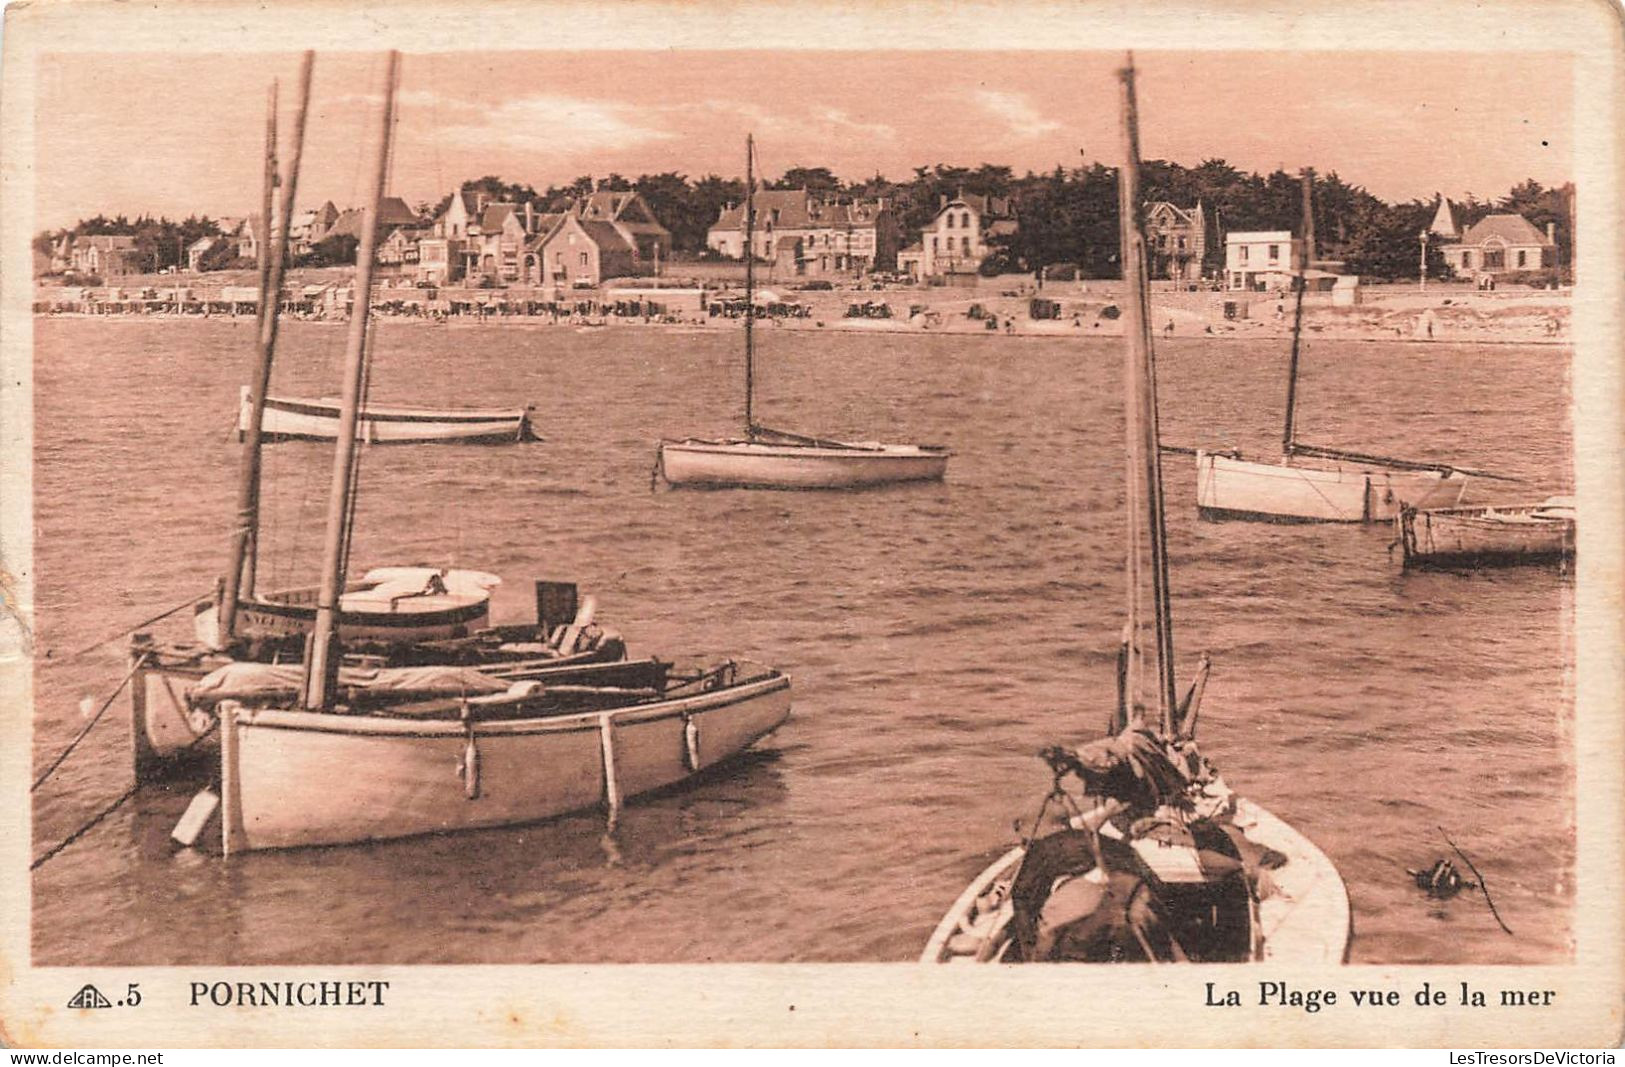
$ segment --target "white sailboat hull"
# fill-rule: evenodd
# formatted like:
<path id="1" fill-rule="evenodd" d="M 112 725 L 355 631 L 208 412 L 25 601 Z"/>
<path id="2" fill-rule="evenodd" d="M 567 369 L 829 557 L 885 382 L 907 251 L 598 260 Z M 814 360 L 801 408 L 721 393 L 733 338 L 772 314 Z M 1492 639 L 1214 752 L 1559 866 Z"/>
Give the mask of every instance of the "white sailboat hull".
<path id="1" fill-rule="evenodd" d="M 480 409 L 436 408 L 368 404 L 358 413 L 356 440 L 374 444 L 456 442 L 467 443 L 494 443 L 535 440 L 529 409 Z M 338 433 L 340 406 L 338 400 L 266 397 L 261 433 L 266 440 L 334 440 Z M 250 422 L 251 402 L 247 386 L 241 389 L 238 433 L 240 440 Z"/>
<path id="2" fill-rule="evenodd" d="M 612 789 L 622 800 L 667 787 L 741 752 L 782 724 L 790 712 L 790 682 L 783 674 L 758 668 L 758 679 L 691 696 L 600 711 L 505 721 L 419 721 L 381 716 L 222 707 L 222 813 L 225 852 L 343 844 L 532 822 L 604 804 Z"/>
<path id="3" fill-rule="evenodd" d="M 659 450 L 660 469 L 668 484 L 675 487 L 806 489 L 839 489 L 943 479 L 951 453 L 945 448 L 896 444 L 842 447 L 738 441 L 662 441 Z"/>
<path id="4" fill-rule="evenodd" d="M 1392 520 L 1402 507 L 1451 507 L 1460 502 L 1468 479 L 1460 472 L 1400 470 L 1372 464 L 1340 463 L 1317 464 L 1300 458 L 1271 464 L 1197 451 L 1197 503 L 1200 516 L 1207 519 L 1237 519 L 1280 522 L 1368 522 Z"/>
<path id="5" fill-rule="evenodd" d="M 1330 860 L 1306 837 L 1256 803 L 1237 798 L 1234 821 L 1252 841 L 1282 854 L 1287 862 L 1267 874 L 1273 889 L 1258 901 L 1255 947 L 1250 961 L 1312 965 L 1345 963 L 1352 933 L 1352 916 L 1345 883 Z M 921 963 L 997 962 L 1008 944 L 1007 927 L 1011 914 L 1007 895 L 1026 852 L 1018 846 L 1005 853 L 972 881 L 934 930 L 921 956 Z"/>

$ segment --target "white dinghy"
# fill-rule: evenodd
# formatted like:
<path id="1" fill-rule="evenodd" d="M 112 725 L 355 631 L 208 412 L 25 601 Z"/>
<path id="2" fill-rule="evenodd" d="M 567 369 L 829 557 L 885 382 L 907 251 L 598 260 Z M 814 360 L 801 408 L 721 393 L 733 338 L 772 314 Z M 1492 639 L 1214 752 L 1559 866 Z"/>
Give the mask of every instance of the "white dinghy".
<path id="1" fill-rule="evenodd" d="M 436 443 L 501 443 L 534 441 L 533 409 L 437 408 L 369 403 L 363 409 L 354 431 L 362 442 L 370 444 Z M 264 400 L 261 433 L 266 440 L 332 440 L 338 432 L 339 403 L 336 398 L 307 399 L 269 396 Z M 246 439 L 254 408 L 250 386 L 240 389 L 238 440 Z"/>
<path id="2" fill-rule="evenodd" d="M 1121 74 L 1123 165 L 1118 171 L 1122 258 L 1127 292 L 1125 334 L 1128 621 L 1119 653 L 1117 702 L 1108 736 L 1077 747 L 1051 746 L 1041 754 L 1051 769 L 1052 783 L 1027 838 L 975 877 L 937 925 L 922 953 L 921 962 L 1232 962 L 1339 963 L 1345 959 L 1351 930 L 1346 888 L 1331 861 L 1306 837 L 1256 803 L 1233 793 L 1197 746 L 1194 731 L 1210 664 L 1204 656 L 1184 700 L 1177 696 L 1153 352 L 1149 322 L 1132 59 Z M 1152 606 L 1150 626 L 1141 616 L 1145 604 Z"/>
<path id="3" fill-rule="evenodd" d="M 861 488 L 888 484 L 942 480 L 952 451 L 941 445 L 842 441 L 769 428 L 756 423 L 754 415 L 754 319 L 759 315 L 754 281 L 756 200 L 753 137 L 747 137 L 747 174 L 744 301 L 745 393 L 744 436 L 739 438 L 662 440 L 657 446 L 656 473 L 672 487 L 808 490 Z"/>

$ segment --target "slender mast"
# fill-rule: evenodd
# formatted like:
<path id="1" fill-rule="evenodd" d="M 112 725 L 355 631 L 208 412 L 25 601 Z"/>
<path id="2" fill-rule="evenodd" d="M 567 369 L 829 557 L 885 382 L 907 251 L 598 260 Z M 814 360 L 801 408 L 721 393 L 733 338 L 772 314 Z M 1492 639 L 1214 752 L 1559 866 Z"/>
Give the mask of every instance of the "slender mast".
<path id="1" fill-rule="evenodd" d="M 1302 247 L 1297 266 L 1297 280 L 1285 412 L 1285 420 L 1282 443 L 1283 455 L 1289 457 L 1295 453 L 1295 406 L 1303 307 L 1309 266 L 1314 253 L 1314 234 L 1312 210 L 1313 169 L 1305 169 L 1302 183 L 1302 216 L 1301 229 Z"/>
<path id="2" fill-rule="evenodd" d="M 365 172 L 370 180 L 357 254 L 351 318 L 345 354 L 345 371 L 327 517 L 320 591 L 305 680 L 304 707 L 315 710 L 330 706 L 335 675 L 338 607 L 343 590 L 347 532 L 352 490 L 353 465 L 370 311 L 370 297 L 378 227 L 379 204 L 383 195 L 388 165 L 399 60 L 399 52 L 390 51 L 385 65 L 380 131 Z"/>
<path id="3" fill-rule="evenodd" d="M 242 595 L 252 596 L 255 588 L 261 478 L 262 429 L 265 397 L 270 382 L 291 216 L 300 171 L 314 57 L 309 50 L 302 56 L 292 144 L 286 181 L 282 183 L 279 218 L 273 223 L 273 187 L 279 184 L 277 173 L 277 88 L 274 82 L 269 93 L 261 221 L 259 306 L 257 320 L 255 372 L 250 387 L 250 413 L 244 429 L 239 482 L 238 523 L 233 535 L 231 559 L 226 575 L 219 612 L 219 644 L 226 645 L 235 634 L 237 610 Z"/>
<path id="4" fill-rule="evenodd" d="M 1177 704 L 1158 422 L 1144 237 L 1140 226 L 1139 153 L 1133 58 L 1130 52 L 1120 73 L 1122 162 L 1118 178 L 1121 260 L 1125 289 L 1125 383 L 1128 476 L 1130 615 L 1130 687 L 1135 685 L 1141 585 L 1139 562 L 1141 523 L 1149 541 L 1158 677 L 1157 700 L 1161 729 L 1165 735 L 1173 735 L 1173 713 Z M 1131 687 L 1128 707 L 1133 718 L 1135 690 Z"/>
<path id="5" fill-rule="evenodd" d="M 746 304 L 745 313 L 745 357 L 746 377 L 745 412 L 745 431 L 748 438 L 755 436 L 755 425 L 753 417 L 754 365 L 753 330 L 754 314 L 754 244 L 755 216 L 754 147 L 752 134 L 747 134 L 747 191 L 746 210 L 745 271 Z"/>

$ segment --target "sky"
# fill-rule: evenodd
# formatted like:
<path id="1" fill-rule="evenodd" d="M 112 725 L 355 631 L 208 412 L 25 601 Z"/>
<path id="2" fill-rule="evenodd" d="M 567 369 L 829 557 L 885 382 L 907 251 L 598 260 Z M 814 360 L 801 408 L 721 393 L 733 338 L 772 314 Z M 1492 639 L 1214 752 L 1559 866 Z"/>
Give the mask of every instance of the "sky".
<path id="1" fill-rule="evenodd" d="M 842 178 L 909 177 L 917 165 L 1001 163 L 1020 173 L 1115 159 L 1119 52 L 678 51 L 474 52 L 404 56 L 391 191 L 412 203 L 436 200 L 463 180 L 493 173 L 540 189 L 584 175 L 659 173 L 742 175 L 744 133 L 755 132 L 762 170 L 773 177 L 792 166 L 828 166 Z M 1573 179 L 1573 83 L 1569 58 L 1556 53 L 1238 52 L 1138 52 L 1141 155 L 1191 165 L 1216 157 L 1249 171 L 1314 166 L 1389 200 L 1499 196 L 1526 177 L 1551 185 Z M 54 228 L 94 214 L 242 215 L 258 204 L 266 88 L 280 78 L 284 132 L 290 127 L 297 53 L 139 54 L 41 55 L 36 83 L 37 228 Z M 375 135 L 381 56 L 324 52 L 317 58 L 299 201 L 311 207 L 329 198 L 341 208 L 359 202 L 361 146 Z"/>

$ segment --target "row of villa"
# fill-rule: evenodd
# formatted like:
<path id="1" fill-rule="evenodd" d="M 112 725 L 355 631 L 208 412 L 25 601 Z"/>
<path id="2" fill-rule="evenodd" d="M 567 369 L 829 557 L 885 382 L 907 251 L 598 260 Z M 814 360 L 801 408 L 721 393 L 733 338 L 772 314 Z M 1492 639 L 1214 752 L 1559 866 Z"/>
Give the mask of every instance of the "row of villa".
<path id="1" fill-rule="evenodd" d="M 537 202 L 504 202 L 478 190 L 462 189 L 433 218 L 425 219 L 396 196 L 380 203 L 378 261 L 386 275 L 428 286 L 453 284 L 590 288 L 609 278 L 657 275 L 672 256 L 671 234 L 638 192 L 602 190 L 543 209 Z M 894 210 L 885 198 L 835 199 L 800 190 L 758 190 L 753 253 L 782 276 L 837 278 L 891 272 L 933 283 L 973 285 L 987 257 L 1019 230 L 1011 199 L 966 193 L 941 197 L 935 215 L 906 246 Z M 1462 232 L 1449 201 L 1442 196 L 1428 233 L 1457 277 L 1479 278 L 1551 267 L 1556 263 L 1555 235 L 1550 225 L 1544 235 L 1519 214 L 1493 213 Z M 1209 230 L 1205 209 L 1155 201 L 1147 207 L 1145 228 L 1152 277 L 1193 284 L 1201 280 Z M 1225 234 L 1224 288 L 1254 291 L 1288 287 L 1303 250 L 1303 238 L 1288 231 L 1238 232 Z M 49 269 L 107 276 L 140 272 L 133 237 L 66 235 L 53 251 Z M 259 215 L 220 220 L 221 234 L 202 238 L 186 250 L 188 269 L 197 272 L 226 253 L 242 260 L 256 260 L 265 229 Z M 293 216 L 288 237 L 295 258 L 334 236 L 360 237 L 361 211 L 340 211 L 330 202 Z M 707 248 L 728 259 L 745 255 L 746 224 L 744 204 L 728 204 L 707 232 Z M 1358 284 L 1336 261 L 1316 260 L 1311 249 L 1308 285 L 1335 292 Z"/>

